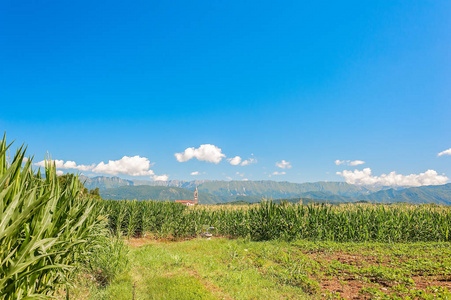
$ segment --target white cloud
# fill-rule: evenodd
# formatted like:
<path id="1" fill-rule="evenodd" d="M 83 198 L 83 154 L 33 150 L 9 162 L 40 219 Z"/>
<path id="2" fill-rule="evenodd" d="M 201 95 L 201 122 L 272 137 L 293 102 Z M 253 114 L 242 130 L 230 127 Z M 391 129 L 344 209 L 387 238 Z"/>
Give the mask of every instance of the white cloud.
<path id="1" fill-rule="evenodd" d="M 396 186 L 412 186 L 435 185 L 440 185 L 448 182 L 449 178 L 444 175 L 440 175 L 434 170 L 428 170 L 423 173 L 406 175 L 398 174 L 394 171 L 388 174 L 383 174 L 380 176 L 373 176 L 370 168 L 366 168 L 361 171 L 357 170 L 352 171 L 348 170 L 344 170 L 343 172 L 337 172 L 336 174 L 344 177 L 347 183 L 351 184 L 362 185 Z"/>
<path id="2" fill-rule="evenodd" d="M 241 177 L 244 177 L 244 173 L 236 172 L 236 176 L 237 175 Z"/>
<path id="3" fill-rule="evenodd" d="M 61 170 L 57 170 L 56 173 L 57 176 L 60 176 L 64 174 L 65 173 Z"/>
<path id="4" fill-rule="evenodd" d="M 34 163 L 35 166 L 42 167 L 44 168 L 45 166 L 45 160 L 42 160 L 36 163 Z M 57 165 L 57 162 L 61 162 L 65 163 L 61 160 L 58 161 L 52 160 L 52 163 L 56 163 L 54 164 Z M 58 165 L 57 168 L 59 168 Z"/>
<path id="5" fill-rule="evenodd" d="M 273 175 L 284 175 L 287 173 L 285 172 L 278 172 L 276 171 L 271 174 Z"/>
<path id="6" fill-rule="evenodd" d="M 154 175 L 150 177 L 155 181 L 167 181 L 169 177 L 168 175 L 164 174 L 162 175 Z"/>
<path id="7" fill-rule="evenodd" d="M 88 171 L 92 170 L 95 166 L 95 164 L 89 165 L 78 165 L 73 161 L 68 161 L 64 162 L 63 160 L 51 160 L 51 162 L 55 164 L 56 168 L 61 169 L 74 169 L 82 171 Z M 45 160 L 35 163 L 35 165 L 41 167 L 45 167 Z"/>
<path id="8" fill-rule="evenodd" d="M 253 158 L 249 158 L 248 160 L 244 160 L 241 164 L 241 166 L 245 166 L 250 164 L 257 163 L 257 159 Z"/>
<path id="9" fill-rule="evenodd" d="M 253 158 L 250 158 L 246 160 L 242 161 L 242 158 L 239 156 L 235 156 L 235 157 L 227 159 L 228 162 L 232 165 L 237 165 L 246 166 L 255 163 L 257 163 L 257 159 Z"/>
<path id="10" fill-rule="evenodd" d="M 244 178 L 243 177 L 242 181 L 248 181 L 250 179 Z"/>
<path id="11" fill-rule="evenodd" d="M 198 171 L 193 171 L 195 172 L 191 172 L 190 175 L 195 176 L 200 174 L 200 172 Z"/>
<path id="12" fill-rule="evenodd" d="M 280 161 L 282 162 L 276 162 L 276 164 L 275 165 L 280 168 L 284 169 L 288 169 L 292 167 L 290 163 L 291 162 L 288 162 L 284 160 Z"/>
<path id="13" fill-rule="evenodd" d="M 240 156 L 235 156 L 235 157 L 227 159 L 228 162 L 232 165 L 238 165 L 240 164 L 242 159 L 241 158 Z"/>
<path id="14" fill-rule="evenodd" d="M 154 171 L 149 168 L 153 165 L 147 157 L 134 156 L 132 157 L 124 156 L 120 159 L 115 161 L 109 160 L 108 163 L 100 162 L 99 164 L 85 165 L 78 165 L 73 161 L 53 160 L 50 162 L 54 163 L 57 169 L 74 169 L 82 171 L 90 171 L 96 173 L 115 175 L 121 174 L 133 176 L 148 176 L 157 181 L 167 181 L 169 177 L 168 175 L 155 175 Z M 36 166 L 45 167 L 45 160 L 35 163 Z"/>
<path id="15" fill-rule="evenodd" d="M 89 171 L 96 165 L 94 164 L 90 165 L 78 165 L 74 168 L 81 171 Z"/>
<path id="16" fill-rule="evenodd" d="M 439 155 L 436 156 L 451 155 L 451 148 L 448 149 L 443 151 L 437 154 Z"/>
<path id="17" fill-rule="evenodd" d="M 231 180 L 232 180 L 232 177 L 227 176 L 226 179 Z"/>
<path id="18" fill-rule="evenodd" d="M 365 161 L 357 160 L 352 161 L 350 160 L 336 160 L 335 163 L 336 165 L 340 165 L 344 164 L 342 165 L 355 166 L 365 164 Z"/>
<path id="19" fill-rule="evenodd" d="M 100 162 L 92 171 L 96 173 L 101 173 L 115 175 L 121 174 L 133 176 L 152 176 L 156 174 L 150 169 L 151 164 L 148 158 L 144 157 L 136 156 L 131 157 L 125 156 L 123 158 L 114 161 L 110 160 L 108 163 Z"/>
<path id="20" fill-rule="evenodd" d="M 349 165 L 351 166 L 355 166 L 365 164 L 365 161 L 357 160 L 353 161 L 349 161 Z"/>
<path id="21" fill-rule="evenodd" d="M 205 161 L 214 163 L 218 163 L 226 156 L 222 153 L 221 149 L 214 145 L 208 144 L 204 144 L 196 149 L 193 147 L 185 149 L 185 151 L 181 153 L 176 153 L 174 154 L 178 162 L 185 162 L 193 158 L 197 158 L 200 161 Z"/>

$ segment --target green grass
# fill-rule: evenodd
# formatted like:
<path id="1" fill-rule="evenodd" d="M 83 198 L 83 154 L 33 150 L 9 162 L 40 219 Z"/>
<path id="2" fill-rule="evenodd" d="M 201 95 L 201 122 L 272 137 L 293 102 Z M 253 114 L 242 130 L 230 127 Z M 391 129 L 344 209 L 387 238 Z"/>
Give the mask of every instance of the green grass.
<path id="1" fill-rule="evenodd" d="M 247 253 L 259 247 L 258 243 L 220 239 L 207 240 L 203 239 L 195 239 L 184 242 L 159 243 L 153 242 L 140 247 L 130 247 L 131 269 L 117 278 L 112 284 L 105 288 L 91 289 L 91 299 L 132 299 L 134 284 L 136 299 L 308 299 L 307 294 L 300 289 L 290 285 L 283 285 L 262 273 L 249 261 Z"/>
<path id="2" fill-rule="evenodd" d="M 175 242 L 159 242 L 146 239 L 133 239 L 129 241 L 131 268 L 119 276 L 106 288 L 96 288 L 88 284 L 84 288 L 77 287 L 80 294 L 79 298 L 73 295 L 75 299 L 131 299 L 135 289 L 135 299 L 334 299 L 342 297 L 349 299 L 356 296 L 367 299 L 451 299 L 451 244 L 446 242 L 436 243 L 347 243 L 300 241 L 290 242 L 274 241 L 256 242 L 245 239 L 230 240 L 225 238 L 214 238 L 210 240 L 197 238 L 191 240 Z"/>

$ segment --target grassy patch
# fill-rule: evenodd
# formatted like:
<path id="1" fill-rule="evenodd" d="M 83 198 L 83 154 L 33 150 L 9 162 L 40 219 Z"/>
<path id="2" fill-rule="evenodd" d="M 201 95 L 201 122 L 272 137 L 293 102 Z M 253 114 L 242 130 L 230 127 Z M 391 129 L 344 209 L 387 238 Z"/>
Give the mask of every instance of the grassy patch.
<path id="1" fill-rule="evenodd" d="M 129 240 L 131 268 L 113 281 L 113 283 L 105 288 L 92 289 L 88 293 L 91 299 L 132 299 L 134 290 L 136 299 L 340 299 L 408 299 L 444 299 L 451 296 L 451 243 L 415 243 L 401 244 L 314 242 L 307 241 L 285 242 L 276 241 L 254 242 L 243 239 L 231 240 L 223 238 L 213 238 L 212 240 L 198 239 L 175 242 L 166 242 L 143 239 Z"/>

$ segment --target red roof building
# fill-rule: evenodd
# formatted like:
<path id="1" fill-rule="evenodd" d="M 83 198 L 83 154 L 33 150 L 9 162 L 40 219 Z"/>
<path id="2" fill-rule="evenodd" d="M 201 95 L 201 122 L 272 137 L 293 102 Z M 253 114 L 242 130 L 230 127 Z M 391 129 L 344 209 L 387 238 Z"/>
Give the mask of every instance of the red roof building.
<path id="1" fill-rule="evenodd" d="M 189 206 L 197 204 L 198 196 L 198 190 L 196 186 L 194 193 L 194 201 L 186 200 L 175 200 L 176 203 L 181 203 L 181 204 Z"/>

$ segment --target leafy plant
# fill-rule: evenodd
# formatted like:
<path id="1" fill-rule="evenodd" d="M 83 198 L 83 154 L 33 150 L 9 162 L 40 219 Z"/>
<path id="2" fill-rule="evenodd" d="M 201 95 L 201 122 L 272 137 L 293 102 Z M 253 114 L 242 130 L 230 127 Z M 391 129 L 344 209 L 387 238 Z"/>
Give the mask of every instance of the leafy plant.
<path id="1" fill-rule="evenodd" d="M 45 298 L 52 295 L 62 285 L 68 282 L 70 276 L 81 256 L 85 255 L 96 242 L 98 229 L 102 227 L 102 219 L 98 217 L 98 209 L 95 202 L 80 195 L 81 187 L 77 177 L 68 178 L 64 184 L 60 184 L 57 178 L 55 166 L 48 161 L 45 168 L 45 178 L 39 171 L 35 173 L 32 168 L 32 158 L 25 159 L 25 150 L 23 146 L 18 149 L 12 161 L 8 159 L 6 154 L 9 147 L 4 136 L 0 146 L 0 299 L 6 299 Z"/>
<path id="2" fill-rule="evenodd" d="M 127 246 L 124 243 L 122 238 L 117 236 L 101 236 L 97 245 L 87 260 L 88 267 L 87 271 L 95 277 L 97 283 L 102 286 L 105 286 L 113 280 L 116 276 L 127 268 L 129 264 L 128 254 L 129 250 Z"/>

